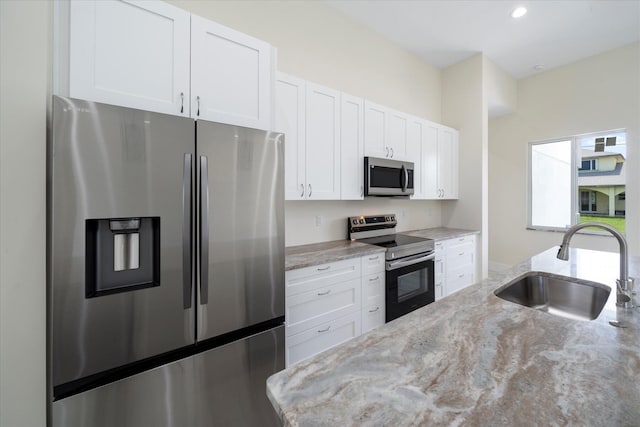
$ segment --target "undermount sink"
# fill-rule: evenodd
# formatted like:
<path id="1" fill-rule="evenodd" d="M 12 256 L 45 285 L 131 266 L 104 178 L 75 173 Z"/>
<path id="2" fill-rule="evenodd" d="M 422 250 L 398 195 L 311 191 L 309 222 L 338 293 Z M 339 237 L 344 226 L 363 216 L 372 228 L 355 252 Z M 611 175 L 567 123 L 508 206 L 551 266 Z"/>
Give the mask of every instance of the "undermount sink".
<path id="1" fill-rule="evenodd" d="M 551 314 L 567 318 L 583 320 L 592 320 L 597 318 L 604 307 L 611 291 L 610 287 L 598 283 L 585 281 L 567 277 L 531 272 L 496 290 L 493 294 L 505 300 Z"/>

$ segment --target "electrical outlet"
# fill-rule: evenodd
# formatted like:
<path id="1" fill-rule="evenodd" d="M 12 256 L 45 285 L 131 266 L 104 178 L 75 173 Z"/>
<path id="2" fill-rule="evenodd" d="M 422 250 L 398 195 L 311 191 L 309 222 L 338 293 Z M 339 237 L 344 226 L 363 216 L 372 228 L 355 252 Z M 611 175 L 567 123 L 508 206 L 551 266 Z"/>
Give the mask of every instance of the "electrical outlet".
<path id="1" fill-rule="evenodd" d="M 406 212 L 406 210 L 404 209 L 402 209 L 401 214 L 402 218 L 405 219 L 407 215 Z"/>
<path id="2" fill-rule="evenodd" d="M 320 227 L 323 223 L 323 216 L 319 215 L 317 215 L 315 219 L 316 227 Z"/>

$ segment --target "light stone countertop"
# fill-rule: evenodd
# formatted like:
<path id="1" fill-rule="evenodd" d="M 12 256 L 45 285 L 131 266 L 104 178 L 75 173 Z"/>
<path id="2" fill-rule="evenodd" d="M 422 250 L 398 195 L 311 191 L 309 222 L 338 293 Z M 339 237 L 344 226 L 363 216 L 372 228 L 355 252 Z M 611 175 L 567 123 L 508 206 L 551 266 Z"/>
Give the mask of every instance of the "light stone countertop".
<path id="1" fill-rule="evenodd" d="M 346 240 L 341 240 L 289 247 L 285 249 L 285 271 L 311 266 L 318 265 L 371 254 L 385 252 L 385 248 L 377 246 Z"/>
<path id="2" fill-rule="evenodd" d="M 385 252 L 384 248 L 355 241 L 345 240 L 334 241 L 287 247 L 285 253 L 285 271 L 317 265 L 371 254 Z M 427 229 L 398 232 L 398 234 L 403 234 L 420 237 L 429 238 L 436 240 L 443 240 L 473 234 L 478 234 L 478 231 L 440 227 Z"/>
<path id="3" fill-rule="evenodd" d="M 615 281 L 619 272 L 617 253 L 570 249 L 570 262 L 557 260 L 555 247 L 496 275 L 271 376 L 267 382 L 267 395 L 286 426 L 399 426 L 422 425 L 524 426 L 555 425 L 640 426 L 640 309 L 616 309 Z M 598 319 L 591 321 L 565 319 L 502 300 L 492 292 L 529 271 L 563 275 L 602 283 L 612 288 L 608 302 Z M 640 278 L 640 257 L 631 257 L 630 276 Z M 615 328 L 607 322 L 617 319 L 627 322 L 628 328 Z"/>

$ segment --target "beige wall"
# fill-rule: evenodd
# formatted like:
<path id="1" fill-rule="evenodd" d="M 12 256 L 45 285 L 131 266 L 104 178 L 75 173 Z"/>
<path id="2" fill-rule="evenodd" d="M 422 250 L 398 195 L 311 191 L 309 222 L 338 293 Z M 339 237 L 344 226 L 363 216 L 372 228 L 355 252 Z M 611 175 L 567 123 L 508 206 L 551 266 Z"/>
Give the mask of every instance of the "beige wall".
<path id="1" fill-rule="evenodd" d="M 35 427 L 45 425 L 46 407 L 45 252 L 45 157 L 46 107 L 49 79 L 50 6 L 46 1 L 21 1 L 1 0 L 0 5 L 0 261 L 0 425 L 8 427 Z"/>
<path id="2" fill-rule="evenodd" d="M 442 223 L 447 226 L 472 229 L 482 231 L 478 240 L 478 273 L 484 278 L 487 274 L 488 259 L 487 254 L 487 168 L 487 102 L 485 94 L 485 83 L 483 78 L 484 58 L 482 53 L 448 68 L 443 71 L 443 122 L 459 130 L 459 200 L 442 202 Z"/>
<path id="3" fill-rule="evenodd" d="M 484 78 L 486 90 L 486 96 L 488 107 L 488 115 L 490 119 L 514 112 L 517 107 L 517 80 L 486 57 L 484 59 Z"/>
<path id="4" fill-rule="evenodd" d="M 170 3 L 196 14 L 269 42 L 278 49 L 278 69 L 283 72 L 364 98 L 436 122 L 441 122 L 441 71 L 367 29 L 353 22 L 322 2 L 316 1 L 187 1 L 175 0 Z M 396 213 L 402 230 L 440 226 L 440 206 L 438 201 L 417 201 L 378 199 L 370 199 L 363 202 L 346 202 L 300 201 L 286 203 L 286 246 L 346 238 L 346 218 L 350 215 L 384 213 Z M 323 215 L 323 224 L 317 227 L 315 218 Z"/>
<path id="5" fill-rule="evenodd" d="M 637 43 L 617 49 L 518 81 L 518 104 L 516 113 L 491 120 L 489 126 L 489 193 L 490 205 L 489 244 L 491 261 L 506 264 L 513 264 L 561 242 L 562 237 L 560 233 L 527 230 L 527 170 L 528 142 L 621 128 L 627 128 L 627 238 L 631 252 L 636 255 L 640 253 L 640 45 Z M 610 237 L 581 235 L 575 238 L 574 245 L 585 248 L 617 251 L 617 243 Z"/>

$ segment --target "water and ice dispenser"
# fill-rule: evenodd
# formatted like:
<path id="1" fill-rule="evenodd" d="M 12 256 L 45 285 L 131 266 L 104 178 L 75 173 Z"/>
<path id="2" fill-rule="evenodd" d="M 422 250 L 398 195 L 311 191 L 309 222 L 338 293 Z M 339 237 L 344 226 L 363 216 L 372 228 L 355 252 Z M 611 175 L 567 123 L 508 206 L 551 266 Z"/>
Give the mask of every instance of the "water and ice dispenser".
<path id="1" fill-rule="evenodd" d="M 160 217 L 136 217 L 134 218 L 120 218 L 92 219 L 86 220 L 86 297 L 88 298 L 160 285 L 159 281 L 160 261 Z"/>

